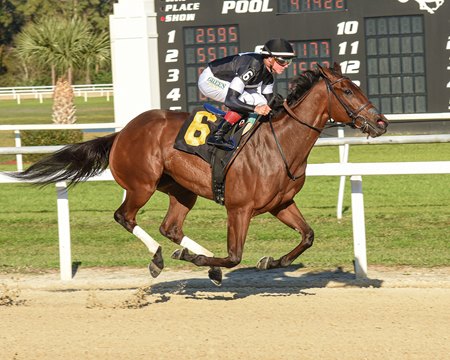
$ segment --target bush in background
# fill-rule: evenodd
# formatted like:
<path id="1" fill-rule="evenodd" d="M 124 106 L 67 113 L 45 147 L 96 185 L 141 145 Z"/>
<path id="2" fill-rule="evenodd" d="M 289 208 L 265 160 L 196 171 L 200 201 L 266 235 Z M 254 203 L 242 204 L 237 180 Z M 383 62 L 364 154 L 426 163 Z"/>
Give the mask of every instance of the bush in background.
<path id="1" fill-rule="evenodd" d="M 75 143 L 83 141 L 83 134 L 82 130 L 74 129 L 68 129 L 66 130 L 29 130 L 21 131 L 22 145 L 25 146 L 42 146 L 63 145 Z M 46 154 L 24 154 L 24 162 L 35 162 L 46 156 Z"/>

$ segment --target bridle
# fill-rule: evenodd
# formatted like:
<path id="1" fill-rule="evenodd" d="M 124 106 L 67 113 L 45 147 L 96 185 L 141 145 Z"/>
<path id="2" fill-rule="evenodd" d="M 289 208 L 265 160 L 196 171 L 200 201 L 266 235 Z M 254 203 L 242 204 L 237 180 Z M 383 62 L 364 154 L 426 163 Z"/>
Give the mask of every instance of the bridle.
<path id="1" fill-rule="evenodd" d="M 330 94 L 333 94 L 344 109 L 352 122 L 350 126 L 359 129 L 363 132 L 367 132 L 370 125 L 369 121 L 359 113 L 371 104 L 369 101 L 361 106 L 357 110 L 352 110 L 349 105 L 344 102 L 336 93 L 333 86 L 345 80 L 352 81 L 348 78 L 343 76 L 340 78 L 332 82 L 325 76 L 322 73 L 321 76 L 325 82 L 327 91 L 328 111 L 329 122 L 332 118 L 331 113 L 331 98 Z M 271 117 L 269 117 L 270 126 L 277 146 L 284 163 L 289 178 L 294 181 L 298 179 L 301 176 L 295 176 L 290 172 L 287 160 L 275 133 L 272 122 Z M 284 99 L 283 106 L 287 113 L 295 120 L 301 124 L 319 133 L 320 134 L 326 127 L 319 128 L 309 124 L 299 118 Z M 295 108 L 307 97 L 311 90 L 310 88 L 300 99 L 298 99 L 292 107 Z M 361 122 L 358 127 L 357 123 L 358 118 Z"/>
<path id="2" fill-rule="evenodd" d="M 370 126 L 369 122 L 363 115 L 359 114 L 366 108 L 371 105 L 370 101 L 369 101 L 362 105 L 356 110 L 352 110 L 349 105 L 344 102 L 341 97 L 338 96 L 333 86 L 345 80 L 352 81 L 347 77 L 342 76 L 342 77 L 332 82 L 325 76 L 322 73 L 321 76 L 324 80 L 326 85 L 327 92 L 328 106 L 328 121 L 331 121 L 332 117 L 331 112 L 331 99 L 330 94 L 333 94 L 338 101 L 344 109 L 352 122 L 349 126 L 358 129 L 365 133 Z M 292 118 L 303 125 L 318 132 L 320 134 L 326 127 L 320 128 L 311 125 L 299 119 L 285 99 L 283 103 L 283 107 Z M 300 104 L 307 96 L 309 94 L 310 90 L 309 90 L 294 104 L 294 108 Z M 356 124 L 358 119 L 360 120 L 360 125 Z"/>
<path id="3" fill-rule="evenodd" d="M 351 81 L 350 79 L 344 76 L 332 82 L 326 77 L 322 75 L 323 78 L 326 84 L 327 91 L 328 97 L 328 110 L 329 118 L 332 118 L 331 113 L 331 100 L 329 95 L 332 93 L 344 109 L 349 117 L 353 120 L 350 126 L 359 129 L 363 132 L 366 132 L 370 125 L 368 120 L 364 116 L 360 115 L 361 111 L 372 104 L 369 101 L 362 105 L 356 110 L 352 110 L 342 99 L 342 98 L 337 95 L 333 86 L 336 84 L 341 82 L 345 80 Z M 361 121 L 359 127 L 356 123 L 359 118 Z"/>

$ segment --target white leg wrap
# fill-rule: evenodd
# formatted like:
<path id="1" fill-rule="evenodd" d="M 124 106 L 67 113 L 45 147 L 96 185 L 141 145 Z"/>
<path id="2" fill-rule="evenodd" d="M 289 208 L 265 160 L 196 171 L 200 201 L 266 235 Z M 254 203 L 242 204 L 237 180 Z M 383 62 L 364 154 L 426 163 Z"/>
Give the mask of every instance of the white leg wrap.
<path id="1" fill-rule="evenodd" d="M 212 257 L 215 255 L 214 254 L 197 243 L 191 239 L 186 236 L 184 236 L 180 244 L 182 246 L 190 250 L 196 254 L 203 255 L 204 255 L 208 257 Z"/>
<path id="2" fill-rule="evenodd" d="M 147 247 L 151 253 L 155 254 L 160 246 L 158 242 L 157 242 L 148 234 L 141 228 L 139 226 L 135 226 L 133 230 L 133 234 L 141 240 Z"/>

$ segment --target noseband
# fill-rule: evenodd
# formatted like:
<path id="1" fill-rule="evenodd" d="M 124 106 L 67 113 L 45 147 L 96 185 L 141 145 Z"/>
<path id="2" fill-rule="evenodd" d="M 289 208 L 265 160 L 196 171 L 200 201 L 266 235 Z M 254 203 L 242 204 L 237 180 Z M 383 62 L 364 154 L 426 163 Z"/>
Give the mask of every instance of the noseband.
<path id="1" fill-rule="evenodd" d="M 360 115 L 361 111 L 370 105 L 369 101 L 361 106 L 357 109 L 353 110 L 337 95 L 333 86 L 336 84 L 341 82 L 345 80 L 352 81 L 346 77 L 342 77 L 332 82 L 326 77 L 322 76 L 326 84 L 328 97 L 328 110 L 329 118 L 332 118 L 331 111 L 331 106 L 330 91 L 334 95 L 346 112 L 348 116 L 352 119 L 352 124 L 349 126 L 359 129 L 363 132 L 366 132 L 370 126 L 369 122 L 364 116 Z M 357 120 L 360 119 L 360 124 L 358 127 Z"/>

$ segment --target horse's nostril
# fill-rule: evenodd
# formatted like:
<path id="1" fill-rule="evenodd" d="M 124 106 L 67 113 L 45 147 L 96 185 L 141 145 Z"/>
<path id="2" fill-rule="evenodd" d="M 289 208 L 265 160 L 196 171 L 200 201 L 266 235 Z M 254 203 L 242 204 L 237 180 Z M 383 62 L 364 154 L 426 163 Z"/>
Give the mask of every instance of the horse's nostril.
<path id="1" fill-rule="evenodd" d="M 377 124 L 378 126 L 383 128 L 387 127 L 387 123 L 381 119 L 379 119 L 378 121 L 377 119 Z"/>

